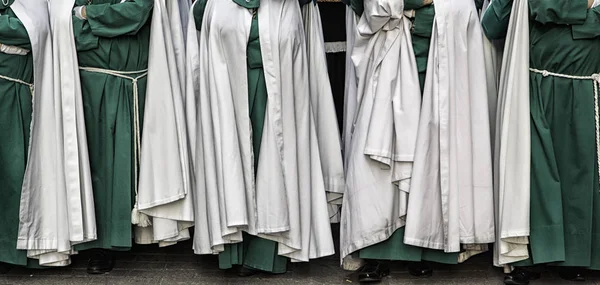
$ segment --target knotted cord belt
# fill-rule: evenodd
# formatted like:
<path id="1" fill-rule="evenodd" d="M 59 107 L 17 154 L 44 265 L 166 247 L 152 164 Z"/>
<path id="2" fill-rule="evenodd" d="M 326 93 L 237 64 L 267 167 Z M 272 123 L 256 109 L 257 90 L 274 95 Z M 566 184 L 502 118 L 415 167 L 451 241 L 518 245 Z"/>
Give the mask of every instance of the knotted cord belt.
<path id="1" fill-rule="evenodd" d="M 119 71 L 88 67 L 79 67 L 79 69 L 84 71 L 109 75 L 125 79 L 131 80 L 133 87 L 133 99 L 134 117 L 133 121 L 134 125 L 134 155 L 135 159 L 134 168 L 134 181 L 135 201 L 134 208 L 132 212 L 132 222 L 134 225 L 140 223 L 140 226 L 148 226 L 133 217 L 133 216 L 138 215 L 138 165 L 141 160 L 141 143 L 139 111 L 139 97 L 138 80 L 147 76 L 149 71 L 146 69 L 138 71 Z M 133 77 L 136 74 L 140 75 Z"/>
<path id="2" fill-rule="evenodd" d="M 577 76 L 555 73 L 545 70 L 541 70 L 530 68 L 530 71 L 536 73 L 540 74 L 544 77 L 551 76 L 561 78 L 579 80 L 591 80 L 593 84 L 594 94 L 594 106 L 595 128 L 596 154 L 597 158 L 598 172 L 600 178 L 600 127 L 599 125 L 600 119 L 598 103 L 598 96 L 600 81 L 600 74 L 593 74 L 590 76 Z"/>
<path id="3" fill-rule="evenodd" d="M 34 94 L 34 85 L 24 81 L 6 76 L 0 75 L 0 79 L 7 80 L 5 81 L 13 82 L 19 84 L 25 85 L 25 86 L 29 87 L 32 97 Z"/>

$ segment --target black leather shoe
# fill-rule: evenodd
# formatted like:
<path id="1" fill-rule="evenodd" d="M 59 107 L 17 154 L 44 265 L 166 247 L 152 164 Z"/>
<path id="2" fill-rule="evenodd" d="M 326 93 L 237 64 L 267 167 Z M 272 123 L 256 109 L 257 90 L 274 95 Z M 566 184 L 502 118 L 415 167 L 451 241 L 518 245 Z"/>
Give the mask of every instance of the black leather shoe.
<path id="1" fill-rule="evenodd" d="M 360 269 L 358 277 L 360 283 L 367 283 L 380 282 L 382 279 L 390 274 L 390 269 L 385 265 L 380 262 L 374 261 L 370 261 Z"/>
<path id="2" fill-rule="evenodd" d="M 90 259 L 88 261 L 87 274 L 104 274 L 109 272 L 113 270 L 114 264 L 114 256 L 110 251 L 106 250 L 99 250 L 94 252 L 90 255 Z"/>
<path id="3" fill-rule="evenodd" d="M 426 264 L 422 262 L 416 262 L 408 265 L 408 270 L 411 275 L 416 277 L 420 277 L 427 278 L 432 276 L 433 274 L 433 269 L 429 266 Z"/>
<path id="4" fill-rule="evenodd" d="M 519 267 L 516 267 L 511 273 L 506 275 L 504 279 L 504 284 L 511 285 L 525 285 L 529 284 L 530 281 L 539 279 L 541 275 L 540 273 L 533 272 L 525 270 Z"/>
<path id="5" fill-rule="evenodd" d="M 238 273 L 236 274 L 240 277 L 247 277 L 255 275 L 259 273 L 259 271 L 255 269 L 244 267 L 246 266 L 239 266 Z"/>
<path id="6" fill-rule="evenodd" d="M 560 270 L 559 273 L 560 278 L 564 280 L 579 282 L 584 282 L 585 280 L 582 270 L 573 268 L 574 269 L 570 269 Z"/>
<path id="7" fill-rule="evenodd" d="M 0 263 L 0 274 L 7 274 L 13 266 L 13 265 L 7 263 L 1 262 Z"/>

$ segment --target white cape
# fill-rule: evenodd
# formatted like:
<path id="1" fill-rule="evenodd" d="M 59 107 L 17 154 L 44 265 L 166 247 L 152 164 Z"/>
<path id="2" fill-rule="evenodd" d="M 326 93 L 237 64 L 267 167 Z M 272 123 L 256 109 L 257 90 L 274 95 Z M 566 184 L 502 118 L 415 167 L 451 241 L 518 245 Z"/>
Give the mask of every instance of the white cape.
<path id="1" fill-rule="evenodd" d="M 398 228 L 404 226 L 408 199 L 421 101 L 418 72 L 410 34 L 411 22 L 404 15 L 402 1 L 388 0 L 366 0 L 364 13 L 358 24 L 352 58 L 358 82 L 356 97 L 347 99 L 347 104 L 355 104 L 354 116 L 345 120 L 352 120 L 352 127 L 346 136 L 350 141 L 346 153 L 347 175 L 346 179 L 347 187 L 343 200 L 341 230 L 341 259 L 353 252 L 388 239 Z"/>
<path id="2" fill-rule="evenodd" d="M 286 256 L 297 262 L 334 254 L 334 249 L 329 221 L 324 180 L 310 95 L 305 39 L 300 8 L 296 0 L 262 0 L 258 12 L 261 49 L 268 94 L 268 102 L 256 181 L 254 176 L 248 96 L 246 61 L 246 50 L 252 14 L 232 1 L 214 0 L 207 3 L 200 34 L 196 32 L 192 16 L 188 28 L 187 92 L 185 101 L 189 126 L 196 128 L 190 135 L 195 153 L 194 166 L 196 174 L 195 197 L 196 228 L 193 248 L 197 254 L 217 253 L 223 250 L 223 244 L 242 242 L 242 231 L 278 242 L 279 255 Z"/>
<path id="3" fill-rule="evenodd" d="M 315 122 L 321 160 L 329 209 L 329 215 L 332 223 L 339 222 L 339 214 L 342 197 L 345 187 L 345 180 L 341 146 L 341 141 L 331 86 L 328 75 L 327 64 L 321 17 L 318 5 L 311 2 L 301 7 L 304 20 L 304 28 L 306 36 L 307 55 L 308 59 L 311 104 Z"/>
<path id="4" fill-rule="evenodd" d="M 190 238 L 189 228 L 193 225 L 193 200 L 191 195 L 192 163 L 190 157 L 183 97 L 185 82 L 185 54 L 183 26 L 181 20 L 181 13 L 188 14 L 190 10 L 180 11 L 180 6 L 185 9 L 186 5 L 181 5 L 177 2 L 189 2 L 189 0 L 172 1 L 168 0 L 154 0 L 150 41 L 148 75 L 145 104 L 139 180 L 139 192 L 138 209 L 152 218 L 152 226 L 145 228 L 136 227 L 135 238 L 136 242 L 145 244 L 158 242 L 160 246 L 170 245 L 176 242 Z"/>
<path id="5" fill-rule="evenodd" d="M 494 226 L 492 160 L 488 102 L 481 26 L 473 0 L 436 1 L 434 22 L 418 137 L 410 194 L 404 243 L 416 246 L 458 253 L 465 245 L 476 252 L 467 251 L 466 257 L 485 249 L 488 243 L 494 242 Z"/>
<path id="6" fill-rule="evenodd" d="M 357 102 L 356 103 L 357 95 L 357 82 L 355 69 L 351 58 L 355 42 L 357 32 L 356 27 L 360 18 L 354 13 L 351 7 L 346 7 L 346 52 L 345 75 L 344 106 L 344 118 L 342 129 L 342 140 L 343 154 L 344 158 L 349 157 L 349 153 L 352 133 L 352 127 L 355 121 L 346 118 L 354 118 Z M 355 258 L 351 255 L 348 255 L 342 259 L 342 267 L 344 270 L 353 271 L 357 270 L 364 265 L 364 261 L 359 258 Z M 344 168 L 347 173 L 347 158 L 344 161 Z"/>
<path id="7" fill-rule="evenodd" d="M 529 20 L 528 1 L 523 0 L 514 1 L 506 38 L 499 86 L 494 161 L 494 174 L 496 230 L 497 234 L 494 253 L 494 265 L 499 266 L 527 259 L 529 255 L 527 246 L 530 230 L 530 172 L 531 148 L 529 88 Z"/>
<path id="8" fill-rule="evenodd" d="M 67 17 L 71 18 L 71 9 L 60 9 L 69 4 L 62 0 L 17 0 L 11 7 L 27 29 L 31 40 L 34 65 L 34 79 L 35 89 L 28 164 L 25 173 L 21 198 L 19 234 L 17 248 L 28 251 L 28 257 L 38 259 L 40 265 L 51 266 L 61 266 L 70 264 L 70 255 L 74 254 L 73 245 L 96 239 L 95 215 L 82 102 L 80 94 L 79 70 L 69 68 L 70 64 L 76 63 L 76 54 L 68 52 L 65 46 L 74 47 L 71 28 L 58 30 L 51 34 L 50 27 L 60 26 Z M 58 17 L 61 12 L 64 17 Z"/>
<path id="9" fill-rule="evenodd" d="M 352 61 L 352 55 L 357 35 L 357 28 L 359 17 L 354 12 L 351 7 L 346 7 L 346 52 L 345 75 L 344 106 L 344 110 L 342 132 L 342 143 L 344 162 L 344 167 L 347 174 L 347 165 L 351 141 L 352 132 L 354 120 L 348 118 L 354 118 L 357 107 L 357 83 L 355 67 Z"/>

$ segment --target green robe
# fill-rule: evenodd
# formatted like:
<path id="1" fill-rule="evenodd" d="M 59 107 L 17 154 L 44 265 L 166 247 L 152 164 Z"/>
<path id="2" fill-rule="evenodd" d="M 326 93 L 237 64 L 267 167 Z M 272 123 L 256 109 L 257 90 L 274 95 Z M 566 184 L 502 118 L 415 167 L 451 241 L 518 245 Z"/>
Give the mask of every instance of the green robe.
<path id="1" fill-rule="evenodd" d="M 559 266 L 574 266 L 600 270 L 600 192 L 595 139 L 594 94 L 592 81 L 559 78 L 530 72 L 531 153 L 531 201 L 530 224 L 530 259 L 514 265 L 549 264 Z M 600 72 L 600 8 L 587 9 L 587 0 L 529 0 L 530 22 L 530 67 L 567 75 L 588 76 Z M 483 26 L 487 36 L 492 39 L 505 38 L 513 0 L 494 0 L 483 18 Z"/>
<path id="2" fill-rule="evenodd" d="M 76 246 L 76 250 L 99 248 L 118 250 L 130 249 L 132 243 L 131 213 L 134 200 L 135 170 L 133 117 L 133 86 L 131 80 L 109 75 L 85 71 L 81 71 L 80 75 L 93 187 L 95 205 L 98 240 Z M 93 0 L 92 5 L 86 6 L 88 20 L 82 21 L 73 16 L 73 26 L 80 67 L 92 67 L 120 71 L 140 71 L 148 68 L 150 20 L 154 0 L 136 0 L 118 4 L 121 0 Z M 139 79 L 139 97 L 140 127 L 142 122 L 146 89 L 146 77 Z M 76 0 L 76 6 L 87 5 L 88 0 Z M 131 77 L 137 77 L 141 73 L 135 73 Z"/>
<path id="3" fill-rule="evenodd" d="M 260 46 L 258 20 L 257 14 L 253 15 L 247 48 L 248 94 L 249 109 L 252 128 L 252 137 L 254 157 L 254 169 L 257 169 L 266 110 L 268 97 L 265 80 Z M 241 265 L 250 268 L 273 273 L 285 273 L 287 269 L 288 258 L 278 255 L 278 246 L 276 242 L 268 240 L 245 233 L 243 233 L 243 243 L 225 245 L 225 251 L 219 254 L 219 267 L 222 269 L 228 269 L 235 265 Z M 194 6 L 193 14 L 197 29 L 200 30 L 205 8 L 208 0 L 202 0 Z M 258 9 L 260 5 L 260 0 L 233 0 L 236 4 L 249 9 Z"/>
<path id="4" fill-rule="evenodd" d="M 18 265 L 27 265 L 26 251 L 16 250 L 18 233 L 21 190 L 27 158 L 32 108 L 32 96 L 29 86 L 0 79 L 0 135 L 0 176 L 0 200 L 3 204 L 0 208 L 0 262 Z M 9 7 L 15 0 L 10 0 L 8 7 L 0 3 L 0 43 L 19 47 L 31 50 L 30 39 L 24 26 Z M 25 56 L 0 53 L 0 75 L 30 83 L 33 83 L 33 59 L 31 53 Z"/>

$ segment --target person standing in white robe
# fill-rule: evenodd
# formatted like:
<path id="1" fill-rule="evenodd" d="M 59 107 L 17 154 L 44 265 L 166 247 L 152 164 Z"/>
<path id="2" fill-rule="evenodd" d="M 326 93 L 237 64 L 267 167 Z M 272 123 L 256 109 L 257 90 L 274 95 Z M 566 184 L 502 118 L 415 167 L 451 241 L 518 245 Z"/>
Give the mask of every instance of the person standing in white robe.
<path id="1" fill-rule="evenodd" d="M 326 182 L 324 178 L 317 131 L 311 93 L 305 35 L 299 3 L 295 0 L 256 0 L 250 1 L 209 0 L 195 2 L 193 10 L 193 22 L 188 26 L 186 108 L 190 126 L 196 125 L 192 135 L 195 173 L 195 230 L 194 249 L 196 254 L 220 253 L 220 268 L 226 269 L 236 265 L 240 266 L 240 275 L 251 275 L 260 270 L 272 273 L 286 273 L 288 257 L 293 262 L 304 262 L 334 253 L 326 196 Z"/>
<path id="2" fill-rule="evenodd" d="M 487 244 L 495 241 L 494 220 L 491 140 L 482 31 L 475 3 L 471 0 L 438 1 L 434 4 L 436 15 L 434 22 L 424 95 L 412 175 L 404 241 L 406 244 L 449 252 L 461 252 L 460 261 L 473 255 L 487 250 Z"/>
<path id="3" fill-rule="evenodd" d="M 404 226 L 408 199 L 421 101 L 418 73 L 410 32 L 411 22 L 404 14 L 404 1 L 368 0 L 362 5 L 353 5 L 353 8 L 364 7 L 364 12 L 356 27 L 357 31 L 352 48 L 352 65 L 347 67 L 355 71 L 358 82 L 356 96 L 347 93 L 346 115 L 354 113 L 354 117 L 346 117 L 346 126 L 352 126 L 345 135 L 346 141 L 345 155 L 347 174 L 347 187 L 342 208 L 341 239 L 341 257 L 345 258 L 351 254 L 388 240 L 396 232 Z M 374 281 L 382 277 L 365 274 L 364 281 Z"/>

